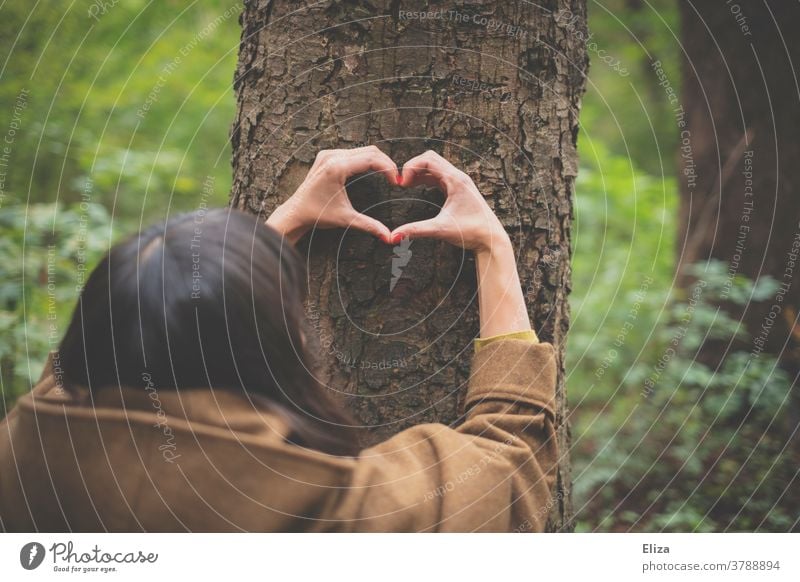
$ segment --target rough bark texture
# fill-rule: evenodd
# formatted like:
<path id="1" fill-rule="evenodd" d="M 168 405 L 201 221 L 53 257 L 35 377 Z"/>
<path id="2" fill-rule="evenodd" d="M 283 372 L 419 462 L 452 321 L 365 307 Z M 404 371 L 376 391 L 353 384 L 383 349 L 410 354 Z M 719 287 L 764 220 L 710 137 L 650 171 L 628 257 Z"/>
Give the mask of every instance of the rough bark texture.
<path id="1" fill-rule="evenodd" d="M 764 339 L 763 352 L 781 354 L 781 363 L 794 379 L 800 371 L 800 329 L 797 310 L 800 305 L 800 276 L 789 255 L 800 233 L 800 140 L 796 137 L 800 122 L 800 88 L 797 71 L 800 60 L 800 46 L 795 28 L 800 19 L 800 3 L 773 1 L 768 2 L 682 3 L 682 38 L 686 54 L 683 69 L 682 101 L 686 110 L 687 125 L 679 167 L 682 172 L 692 162 L 696 169 L 696 180 L 682 176 L 681 228 L 678 251 L 682 265 L 717 258 L 730 263 L 729 275 L 739 273 L 753 279 L 769 274 L 786 287 L 776 296 L 760 303 L 750 302 L 746 307 L 730 306 L 733 315 L 743 321 L 753 338 Z M 706 346 L 704 358 L 719 359 L 728 347 L 727 342 Z M 762 328 L 777 306 L 778 310 L 767 334 Z M 797 426 L 798 406 L 795 397 L 793 426 Z"/>
<path id="2" fill-rule="evenodd" d="M 459 5 L 400 1 L 302 3 L 266 0 L 245 2 L 239 60 L 235 81 L 239 113 L 232 131 L 234 180 L 231 203 L 238 208 L 268 213 L 296 189 L 320 149 L 376 144 L 399 164 L 429 148 L 437 150 L 471 175 L 513 238 L 517 251 L 520 273 L 534 325 L 543 340 L 558 346 L 561 373 L 557 391 L 560 450 L 569 449 L 562 353 L 569 322 L 571 193 L 577 169 L 576 147 L 578 114 L 587 64 L 585 3 L 469 1 Z M 309 315 L 320 336 L 323 381 L 342 395 L 377 440 L 420 422 L 455 423 L 479 326 L 473 256 L 445 244 L 421 240 L 411 243 L 411 257 L 391 290 L 393 249 L 357 232 L 318 232 L 300 246 L 308 261 L 310 296 Z M 439 192 L 390 190 L 379 178 L 355 179 L 348 189 L 355 207 L 393 226 L 435 215 L 443 198 Z M 571 530 L 570 469 L 566 453 L 559 469 L 557 492 L 549 526 L 552 530 Z M 407 11 L 438 11 L 440 15 L 421 19 Z"/>

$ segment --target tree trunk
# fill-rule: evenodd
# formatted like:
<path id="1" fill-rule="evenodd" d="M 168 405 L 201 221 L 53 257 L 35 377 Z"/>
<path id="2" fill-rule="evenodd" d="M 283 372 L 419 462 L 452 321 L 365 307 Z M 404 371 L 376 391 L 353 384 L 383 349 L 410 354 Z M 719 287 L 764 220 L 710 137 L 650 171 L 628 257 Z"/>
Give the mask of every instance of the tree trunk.
<path id="1" fill-rule="evenodd" d="M 536 4 L 482 0 L 467 3 L 463 8 L 400 0 L 368 2 L 323 2 L 298 9 L 296 2 L 247 1 L 241 19 L 243 30 L 235 82 L 239 114 L 232 130 L 234 180 L 232 206 L 268 214 L 298 187 L 318 150 L 376 144 L 399 164 L 428 149 L 435 149 L 471 175 L 513 238 L 532 321 L 541 338 L 557 346 L 560 370 L 557 392 L 558 439 L 563 456 L 549 528 L 571 530 L 569 443 L 563 368 L 565 339 L 569 322 L 571 193 L 577 169 L 576 147 L 578 115 L 587 64 L 585 2 L 574 0 L 560 14 Z M 476 284 L 473 256 L 441 242 L 417 240 L 407 249 L 392 249 L 359 232 L 316 232 L 300 248 L 307 258 L 310 292 L 309 316 L 320 337 L 323 381 L 339 392 L 378 441 L 409 426 L 425 422 L 456 423 L 478 328 Z M 347 188 L 355 207 L 390 226 L 434 216 L 443 200 L 439 192 L 390 190 L 380 179 L 357 179 Z"/>
<path id="2" fill-rule="evenodd" d="M 763 352 L 781 355 L 781 364 L 795 380 L 800 372 L 800 327 L 797 320 L 800 301 L 800 271 L 795 264 L 800 237 L 800 142 L 796 136 L 800 123 L 800 88 L 797 75 L 800 47 L 794 27 L 800 20 L 800 3 L 773 1 L 766 4 L 730 0 L 723 3 L 682 3 L 682 34 L 686 57 L 683 68 L 682 100 L 687 113 L 679 169 L 681 173 L 682 209 L 679 253 L 681 265 L 717 258 L 729 263 L 729 278 L 740 273 L 753 280 L 769 274 L 782 286 L 774 296 L 762 302 L 749 301 L 746 306 L 729 306 L 733 316 L 742 321 L 752 337 L 749 347 L 756 354 Z M 706 344 L 702 356 L 714 365 L 730 346 L 726 343 Z M 792 426 L 800 419 L 795 401 Z"/>

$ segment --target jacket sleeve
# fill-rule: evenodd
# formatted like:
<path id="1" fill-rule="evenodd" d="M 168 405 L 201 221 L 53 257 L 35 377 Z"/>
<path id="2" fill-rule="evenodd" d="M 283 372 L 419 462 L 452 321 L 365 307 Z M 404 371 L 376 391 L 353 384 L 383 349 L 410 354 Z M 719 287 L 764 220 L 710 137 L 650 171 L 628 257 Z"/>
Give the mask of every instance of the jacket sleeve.
<path id="1" fill-rule="evenodd" d="M 558 454 L 554 426 L 554 397 L 556 378 L 554 351 L 551 345 L 523 339 L 500 339 L 480 346 L 474 357 L 464 408 L 464 422 L 454 429 L 438 424 L 424 424 L 406 430 L 378 445 L 362 452 L 356 462 L 352 481 L 338 506 L 337 517 L 342 529 L 361 531 L 542 531 L 552 504 L 552 491 Z"/>

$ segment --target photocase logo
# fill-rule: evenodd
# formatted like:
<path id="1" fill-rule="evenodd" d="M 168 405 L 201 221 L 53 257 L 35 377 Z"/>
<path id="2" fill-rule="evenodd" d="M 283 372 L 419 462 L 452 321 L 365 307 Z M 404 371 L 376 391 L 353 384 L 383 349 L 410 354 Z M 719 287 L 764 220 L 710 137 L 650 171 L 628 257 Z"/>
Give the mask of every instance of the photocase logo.
<path id="1" fill-rule="evenodd" d="M 392 259 L 391 270 L 390 293 L 392 292 L 402 275 L 402 270 L 409 262 L 413 253 L 410 249 L 412 242 L 411 238 L 403 238 L 400 243 L 393 248 L 394 256 Z"/>
<path id="2" fill-rule="evenodd" d="M 27 570 L 33 570 L 40 566 L 45 557 L 45 549 L 43 545 L 37 542 L 30 542 L 23 546 L 20 552 L 20 562 L 23 568 Z"/>

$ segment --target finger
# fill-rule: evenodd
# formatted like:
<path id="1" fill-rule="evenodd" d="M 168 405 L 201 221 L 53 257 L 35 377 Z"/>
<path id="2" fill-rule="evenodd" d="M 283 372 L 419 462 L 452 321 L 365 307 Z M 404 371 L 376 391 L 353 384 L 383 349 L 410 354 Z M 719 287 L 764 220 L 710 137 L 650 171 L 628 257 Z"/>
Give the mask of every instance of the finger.
<path id="1" fill-rule="evenodd" d="M 344 174 L 345 179 L 353 175 L 370 172 L 381 172 L 391 184 L 398 184 L 399 171 L 393 160 L 387 155 L 375 146 L 366 146 L 368 147 L 342 151 L 338 159 L 341 165 L 340 167 Z"/>
<path id="2" fill-rule="evenodd" d="M 366 232 L 388 244 L 390 241 L 390 231 L 384 224 L 372 218 L 360 213 L 354 211 L 353 215 L 350 217 L 349 228 L 352 228 Z"/>
<path id="3" fill-rule="evenodd" d="M 444 189 L 445 186 L 442 180 L 431 174 L 426 170 L 420 170 L 422 171 L 413 173 L 413 175 L 409 172 L 407 178 L 406 175 L 401 176 L 402 180 L 400 185 L 409 188 L 421 185 L 429 187 Z"/>
<path id="4" fill-rule="evenodd" d="M 402 170 L 402 181 L 404 186 L 412 185 L 425 182 L 417 182 L 424 176 L 429 176 L 438 181 L 441 185 L 446 185 L 447 178 L 456 175 L 459 171 L 457 168 L 438 154 L 430 150 L 422 154 L 413 158 L 405 163 Z"/>
<path id="5" fill-rule="evenodd" d="M 407 238 L 411 239 L 424 238 L 437 238 L 442 229 L 442 222 L 439 216 L 433 218 L 421 221 L 406 224 L 399 227 L 392 231 L 390 239 L 391 244 L 397 244 L 403 239 Z"/>

